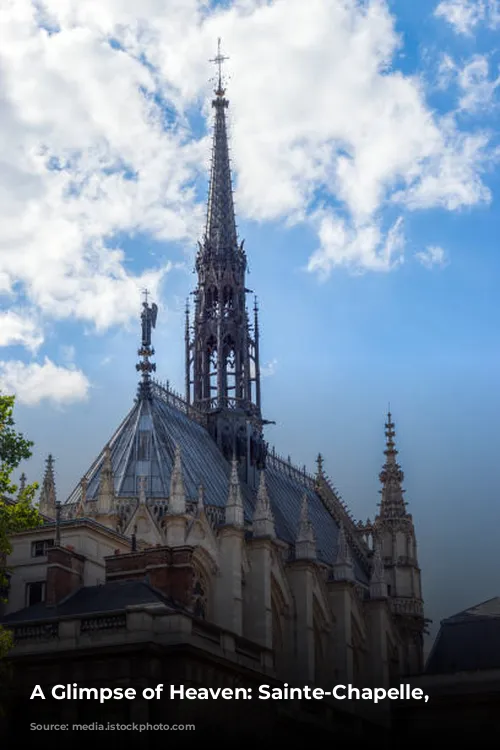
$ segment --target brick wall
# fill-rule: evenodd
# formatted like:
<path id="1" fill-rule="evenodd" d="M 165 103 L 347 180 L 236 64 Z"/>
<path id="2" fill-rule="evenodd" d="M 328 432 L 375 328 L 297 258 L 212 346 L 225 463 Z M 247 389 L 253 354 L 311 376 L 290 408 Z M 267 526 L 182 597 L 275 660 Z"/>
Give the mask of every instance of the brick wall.
<path id="1" fill-rule="evenodd" d="M 193 567 L 192 562 L 193 548 L 185 546 L 176 548 L 162 547 L 157 547 L 128 554 L 115 555 L 105 558 L 106 570 L 106 582 L 122 580 L 147 580 L 149 584 L 177 602 L 186 605 L 190 603 L 193 580 Z"/>
<path id="2" fill-rule="evenodd" d="M 85 558 L 73 550 L 63 547 L 53 547 L 48 550 L 48 558 L 46 586 L 46 600 L 47 604 L 56 604 L 78 588 L 83 585 L 83 579 Z"/>

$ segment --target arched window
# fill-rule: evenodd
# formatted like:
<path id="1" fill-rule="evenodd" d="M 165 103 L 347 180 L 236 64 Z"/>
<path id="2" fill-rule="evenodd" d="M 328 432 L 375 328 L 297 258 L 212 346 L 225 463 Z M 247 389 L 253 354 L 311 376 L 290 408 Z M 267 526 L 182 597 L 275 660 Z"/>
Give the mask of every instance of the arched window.
<path id="1" fill-rule="evenodd" d="M 198 569 L 196 569 L 193 577 L 192 600 L 192 607 L 194 616 L 200 619 L 207 619 L 208 613 L 208 588 L 206 579 L 202 572 Z"/>
<path id="2" fill-rule="evenodd" d="M 353 617 L 351 617 L 352 648 L 353 658 L 352 664 L 353 672 L 353 677 L 352 681 L 355 686 L 359 687 L 363 685 L 365 674 L 365 642 L 361 632 L 357 623 Z"/>
<path id="3" fill-rule="evenodd" d="M 316 597 L 315 596 L 313 604 L 313 626 L 314 648 L 314 670 L 315 682 L 318 686 L 326 684 L 330 676 L 329 671 L 332 665 L 329 663 L 328 644 L 328 638 L 329 626 L 325 618 L 325 614 Z"/>

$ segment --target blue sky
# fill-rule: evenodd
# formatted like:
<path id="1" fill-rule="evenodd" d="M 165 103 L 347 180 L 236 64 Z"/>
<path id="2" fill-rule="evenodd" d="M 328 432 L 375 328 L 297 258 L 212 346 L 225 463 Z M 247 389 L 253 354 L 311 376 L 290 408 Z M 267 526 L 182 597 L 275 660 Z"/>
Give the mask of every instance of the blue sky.
<path id="1" fill-rule="evenodd" d="M 345 2 L 329 0 L 224 3 L 204 8 L 200 3 L 69 0 L 64 4 L 20 0 L 7 6 L 0 22 L 0 217 L 0 388 L 17 394 L 17 423 L 36 442 L 35 455 L 25 468 L 30 480 L 40 479 L 47 452 L 55 455 L 59 497 L 67 496 L 128 410 L 135 395 L 140 293 L 148 285 L 161 307 L 154 341 L 158 376 L 183 390 L 183 307 L 194 285 L 193 256 L 202 231 L 210 141 L 210 65 L 220 34 L 226 54 L 235 191 L 240 237 L 245 238 L 250 267 L 248 286 L 258 294 L 261 312 L 264 412 L 271 421 L 267 437 L 279 452 L 312 469 L 319 450 L 325 455 L 326 469 L 357 518 L 374 517 L 379 496 L 378 473 L 383 460 L 385 414 L 390 400 L 409 501 L 417 528 L 428 616 L 436 620 L 497 594 L 499 555 L 495 529 L 500 518 L 498 445 L 500 356 L 498 291 L 499 179 L 498 99 L 500 2 Z"/>

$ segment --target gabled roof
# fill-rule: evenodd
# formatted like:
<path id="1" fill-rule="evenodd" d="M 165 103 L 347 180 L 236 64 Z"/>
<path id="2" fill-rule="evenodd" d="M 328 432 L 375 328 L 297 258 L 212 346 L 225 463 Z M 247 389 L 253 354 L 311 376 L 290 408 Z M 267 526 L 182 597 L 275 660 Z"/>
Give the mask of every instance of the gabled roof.
<path id="1" fill-rule="evenodd" d="M 500 669 L 500 597 L 496 597 L 458 613 L 442 621 L 441 626 L 424 671 L 428 674 L 448 674 L 458 672 Z"/>
<path id="2" fill-rule="evenodd" d="M 138 481 L 141 476 L 147 477 L 146 494 L 150 502 L 168 498 L 176 445 L 180 446 L 187 499 L 195 505 L 198 501 L 198 487 L 203 484 L 205 505 L 224 509 L 229 491 L 230 465 L 204 426 L 192 418 L 171 399 L 168 391 L 156 386 L 150 399 L 139 399 L 108 443 L 114 476 L 115 494 L 118 498 L 129 498 L 135 502 L 139 492 Z M 317 542 L 318 559 L 330 565 L 335 562 L 338 544 L 339 526 L 315 490 L 312 478 L 286 462 L 269 455 L 267 464 L 266 481 L 273 511 L 277 537 L 288 544 L 295 543 L 304 493 L 309 499 L 309 511 Z M 101 469 L 104 463 L 106 446 L 86 474 L 87 483 L 86 496 L 88 502 L 97 499 Z M 256 501 L 256 492 L 243 482 L 242 489 L 246 522 L 251 522 Z M 356 579 L 364 584 L 369 581 L 353 555 Z M 67 500 L 69 504 L 79 503 L 82 488 L 78 485 Z"/>

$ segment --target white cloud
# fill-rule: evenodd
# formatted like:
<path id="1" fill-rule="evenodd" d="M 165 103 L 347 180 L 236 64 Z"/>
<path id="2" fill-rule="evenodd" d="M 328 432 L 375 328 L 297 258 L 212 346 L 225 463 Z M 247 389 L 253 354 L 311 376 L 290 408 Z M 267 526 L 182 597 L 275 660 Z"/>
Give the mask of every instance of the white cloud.
<path id="1" fill-rule="evenodd" d="M 67 365 L 72 366 L 74 365 L 76 356 L 76 348 L 72 345 L 66 345 L 61 347 L 61 358 Z"/>
<path id="2" fill-rule="evenodd" d="M 265 378 L 268 377 L 272 377 L 276 373 L 276 369 L 278 364 L 278 359 L 274 359 L 264 365 L 260 369 L 261 377 Z"/>
<path id="3" fill-rule="evenodd" d="M 444 267 L 447 263 L 446 254 L 443 248 L 439 246 L 428 246 L 426 250 L 415 254 L 416 259 L 426 268 L 429 269 L 436 267 Z"/>
<path id="4" fill-rule="evenodd" d="M 380 213 L 389 202 L 411 210 L 439 205 L 451 210 L 490 199 L 481 179 L 488 144 L 485 136 L 464 133 L 429 110 L 420 80 L 392 71 L 391 62 L 402 44 L 385 1 L 301 0 L 239 0 L 231 6 L 210 11 L 202 0 L 39 0 L 6 0 L 0 21 L 0 199 L 0 289 L 18 289 L 47 316 L 57 319 L 75 317 L 102 329 L 125 322 L 136 313 L 140 287 L 149 286 L 154 294 L 166 269 L 131 270 L 115 236 L 140 232 L 158 239 L 193 241 L 202 231 L 203 211 L 192 187 L 195 178 L 207 170 L 209 141 L 192 137 L 185 113 L 207 94 L 208 59 L 213 57 L 215 39 L 221 34 L 229 57 L 233 161 L 237 175 L 237 206 L 242 218 L 309 222 L 318 232 L 319 249 L 309 261 L 309 270 L 326 275 L 337 265 L 364 270 L 391 270 L 402 253 L 401 223 L 389 234 L 382 233 Z M 324 208 L 318 222 L 317 198 L 336 202 L 336 212 Z"/>
<path id="5" fill-rule="evenodd" d="M 438 68 L 436 81 L 438 89 L 443 90 L 447 89 L 450 84 L 455 80 L 457 72 L 457 65 L 451 56 L 447 53 L 442 55 Z"/>
<path id="6" fill-rule="evenodd" d="M 452 84 L 456 84 L 461 92 L 458 103 L 458 109 L 463 112 L 478 114 L 481 110 L 491 109 L 496 103 L 494 99 L 497 89 L 500 84 L 500 76 L 490 78 L 490 63 L 487 56 L 477 54 L 468 59 L 461 68 L 449 54 L 444 54 L 439 65 L 437 77 L 437 83 L 438 89 L 446 89 Z"/>
<path id="7" fill-rule="evenodd" d="M 463 92 L 459 104 L 460 108 L 465 111 L 472 112 L 488 108 L 492 105 L 494 96 L 500 83 L 500 76 L 490 80 L 490 68 L 488 59 L 484 56 L 480 55 L 476 55 L 470 60 L 458 74 L 458 83 Z"/>
<path id="8" fill-rule="evenodd" d="M 479 24 L 484 24 L 491 29 L 499 28 L 500 24 L 500 0 L 442 0 L 436 8 L 435 15 L 447 21 L 454 29 L 458 34 L 470 35 L 476 28 Z"/>
<path id="9" fill-rule="evenodd" d="M 439 207 L 452 211 L 491 200 L 491 193 L 481 180 L 481 171 L 492 161 L 492 154 L 488 149 L 489 141 L 486 133 L 478 132 L 470 134 L 459 131 L 452 116 L 442 119 L 440 137 L 443 151 L 439 159 L 429 159 L 422 164 L 419 177 L 404 190 L 395 192 L 391 198 L 396 202 L 404 202 L 412 211 Z"/>
<path id="10" fill-rule="evenodd" d="M 0 390 L 5 393 L 15 394 L 20 403 L 31 406 L 38 404 L 43 401 L 49 401 L 57 405 L 64 405 L 83 400 L 87 397 L 90 386 L 89 382 L 83 373 L 77 369 L 58 367 L 46 357 L 42 364 L 33 362 L 28 364 L 18 361 L 0 362 Z"/>
<path id="11" fill-rule="evenodd" d="M 317 272 L 320 277 L 327 279 L 334 267 L 345 266 L 351 267 L 359 272 L 366 271 L 388 271 L 402 263 L 404 246 L 403 223 L 401 217 L 396 221 L 388 232 L 384 235 L 375 223 L 368 223 L 352 228 L 348 227 L 345 221 L 331 214 L 317 215 L 319 223 L 318 233 L 320 242 L 319 247 L 309 260 L 308 271 Z"/>
<path id="12" fill-rule="evenodd" d="M 44 341 L 43 334 L 36 320 L 27 312 L 22 314 L 12 311 L 0 311 L 0 347 L 4 347 L 14 345 L 20 345 L 35 353 Z"/>

